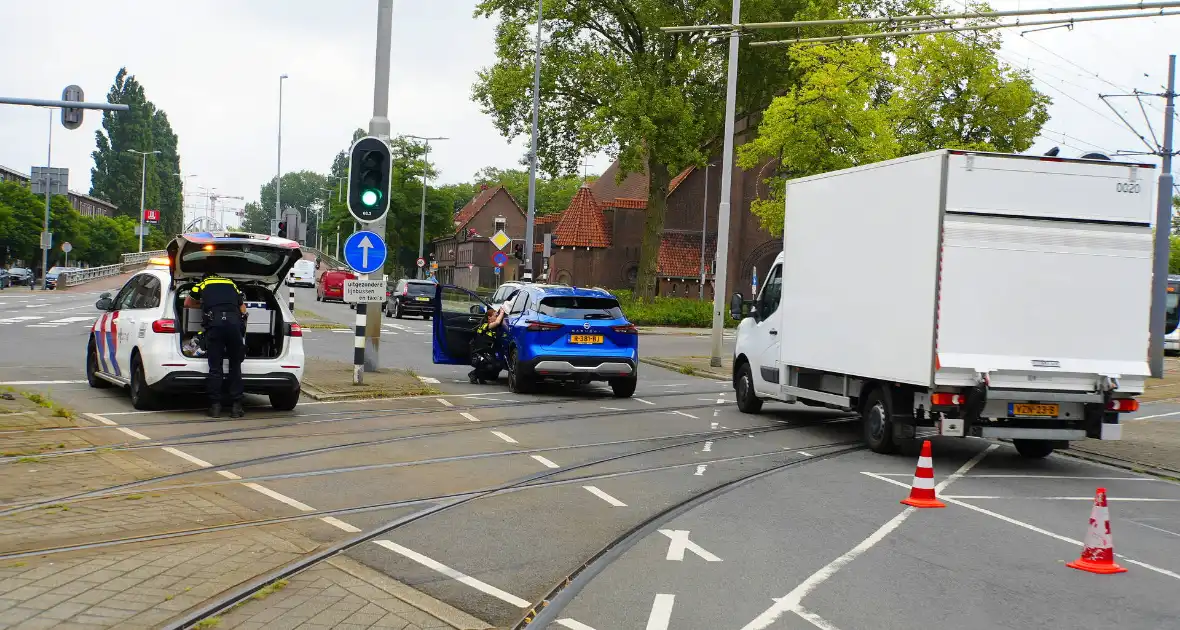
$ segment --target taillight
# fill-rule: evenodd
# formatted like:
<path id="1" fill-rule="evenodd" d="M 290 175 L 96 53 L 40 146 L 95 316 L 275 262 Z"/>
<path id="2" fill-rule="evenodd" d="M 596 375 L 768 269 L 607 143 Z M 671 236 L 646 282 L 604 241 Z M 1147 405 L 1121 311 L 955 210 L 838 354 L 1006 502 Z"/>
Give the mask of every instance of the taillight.
<path id="1" fill-rule="evenodd" d="M 965 402 L 965 398 L 962 394 L 944 393 L 935 393 L 931 395 L 931 404 L 935 406 L 955 406 L 963 404 Z"/>
<path id="2" fill-rule="evenodd" d="M 1110 411 L 1121 412 L 1131 412 L 1139 410 L 1139 402 L 1135 399 L 1112 399 L 1106 403 L 1106 409 Z"/>
<path id="3" fill-rule="evenodd" d="M 402 295 L 404 296 L 408 296 L 408 286 L 404 288 L 403 289 Z"/>
<path id="4" fill-rule="evenodd" d="M 176 333 L 175 320 L 171 319 L 160 319 L 154 321 L 152 324 L 152 329 L 154 333 Z"/>
<path id="5" fill-rule="evenodd" d="M 612 326 L 612 330 L 617 333 L 628 334 L 638 334 L 639 332 L 636 326 L 629 323 L 625 325 Z"/>
<path id="6" fill-rule="evenodd" d="M 535 320 L 530 320 L 526 322 L 528 331 L 548 331 L 560 329 L 562 324 L 537 321 Z"/>
<path id="7" fill-rule="evenodd" d="M 288 336 L 293 337 L 302 337 L 302 330 L 301 326 L 297 323 L 290 323 L 288 329 Z"/>

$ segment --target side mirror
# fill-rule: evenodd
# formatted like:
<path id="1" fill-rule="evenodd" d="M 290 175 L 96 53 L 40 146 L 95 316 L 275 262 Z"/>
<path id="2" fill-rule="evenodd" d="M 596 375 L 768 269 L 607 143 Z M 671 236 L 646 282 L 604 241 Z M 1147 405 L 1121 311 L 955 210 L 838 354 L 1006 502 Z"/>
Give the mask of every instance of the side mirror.
<path id="1" fill-rule="evenodd" d="M 743 297 L 741 293 L 734 293 L 731 297 L 729 306 L 731 317 L 735 320 L 741 320 L 745 315 L 742 308 L 744 303 Z"/>
<path id="2" fill-rule="evenodd" d="M 96 303 L 96 308 L 101 311 L 112 311 L 114 308 L 114 303 L 109 294 L 103 294 Z"/>
<path id="3" fill-rule="evenodd" d="M 482 315 L 487 312 L 487 308 L 480 304 L 473 304 L 470 308 L 470 313 L 474 315 Z"/>

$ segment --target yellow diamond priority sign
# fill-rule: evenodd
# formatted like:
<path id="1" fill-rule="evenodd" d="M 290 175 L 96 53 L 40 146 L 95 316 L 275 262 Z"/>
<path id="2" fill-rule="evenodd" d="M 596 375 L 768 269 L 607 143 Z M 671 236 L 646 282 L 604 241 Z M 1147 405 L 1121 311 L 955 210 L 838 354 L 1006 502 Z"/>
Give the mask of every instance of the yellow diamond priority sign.
<path id="1" fill-rule="evenodd" d="M 503 230 L 499 230 L 490 238 L 490 242 L 499 250 L 504 250 L 505 247 L 513 241 Z"/>

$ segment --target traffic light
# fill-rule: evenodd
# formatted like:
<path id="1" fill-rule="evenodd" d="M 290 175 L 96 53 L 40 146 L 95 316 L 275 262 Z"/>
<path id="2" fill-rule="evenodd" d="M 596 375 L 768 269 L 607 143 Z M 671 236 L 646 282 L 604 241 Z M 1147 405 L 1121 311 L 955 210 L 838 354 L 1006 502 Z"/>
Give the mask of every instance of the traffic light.
<path id="1" fill-rule="evenodd" d="M 517 259 L 522 261 L 524 260 L 523 251 L 523 244 L 518 242 L 514 244 L 514 255 Z"/>
<path id="2" fill-rule="evenodd" d="M 281 238 L 287 238 L 287 221 L 278 221 L 278 231 L 277 236 Z"/>
<path id="3" fill-rule="evenodd" d="M 383 140 L 370 136 L 359 139 L 352 147 L 350 153 L 350 165 L 348 195 L 348 206 L 351 214 L 361 222 L 371 222 L 382 218 L 388 210 L 391 172 L 391 156 L 389 147 Z"/>
<path id="4" fill-rule="evenodd" d="M 80 108 L 71 108 L 67 107 L 61 109 L 61 121 L 63 126 L 68 129 L 76 129 L 82 125 L 84 110 Z M 81 87 L 74 85 L 69 85 L 63 91 L 61 100 L 65 101 L 80 102 L 84 101 L 84 93 Z"/>

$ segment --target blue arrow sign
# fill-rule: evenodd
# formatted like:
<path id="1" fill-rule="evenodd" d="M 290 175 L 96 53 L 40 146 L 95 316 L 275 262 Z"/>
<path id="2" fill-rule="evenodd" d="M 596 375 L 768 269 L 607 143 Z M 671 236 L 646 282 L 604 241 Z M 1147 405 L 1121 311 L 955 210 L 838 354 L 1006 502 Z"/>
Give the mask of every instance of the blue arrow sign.
<path id="1" fill-rule="evenodd" d="M 376 233 L 369 231 L 360 231 L 351 235 L 346 241 L 343 252 L 346 263 L 356 272 L 362 274 L 367 274 L 381 269 L 386 259 L 387 253 L 386 245 Z"/>

